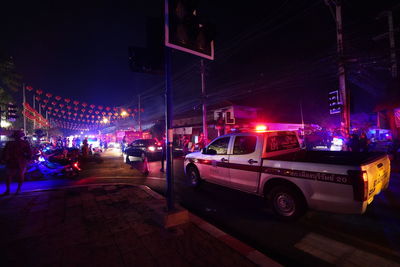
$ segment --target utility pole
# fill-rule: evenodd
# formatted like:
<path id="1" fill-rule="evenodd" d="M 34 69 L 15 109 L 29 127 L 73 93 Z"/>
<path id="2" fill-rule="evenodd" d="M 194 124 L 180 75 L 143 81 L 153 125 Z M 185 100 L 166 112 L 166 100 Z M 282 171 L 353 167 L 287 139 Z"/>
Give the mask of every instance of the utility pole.
<path id="1" fill-rule="evenodd" d="M 206 97 L 205 80 L 205 71 L 204 60 L 202 59 L 200 59 L 200 63 L 201 79 L 202 99 L 202 114 L 203 130 L 203 134 L 207 145 L 208 141 L 208 137 L 207 118 Z"/>
<path id="2" fill-rule="evenodd" d="M 395 41 L 394 37 L 393 20 L 393 14 L 392 10 L 387 12 L 389 31 L 390 51 L 391 71 L 393 79 L 397 77 L 397 63 L 396 56 Z"/>
<path id="3" fill-rule="evenodd" d="M 139 132 L 143 131 L 142 130 L 141 121 L 141 97 L 139 93 L 138 98 L 138 116 Z"/>
<path id="4" fill-rule="evenodd" d="M 23 113 L 22 111 L 23 115 L 23 123 L 24 135 L 26 135 L 27 134 L 26 129 L 26 120 L 25 111 L 24 113 L 25 109 L 26 97 L 25 84 L 23 84 L 23 109 L 22 107 Z"/>
<path id="5" fill-rule="evenodd" d="M 374 40 L 379 40 L 387 37 L 389 38 L 390 50 L 390 56 L 391 74 L 393 79 L 397 78 L 397 60 L 395 42 L 393 20 L 393 14 L 392 10 L 388 10 L 383 12 L 378 15 L 377 19 L 378 19 L 384 16 L 387 16 L 388 24 L 388 32 L 375 37 Z M 398 8 L 400 5 L 396 5 L 398 6 L 393 7 L 393 9 Z"/>
<path id="6" fill-rule="evenodd" d="M 36 107 L 35 102 L 35 92 L 33 95 L 33 108 L 36 112 L 35 105 Z M 33 122 L 33 133 L 35 131 L 36 127 L 36 119 L 34 119 Z"/>
<path id="7" fill-rule="evenodd" d="M 348 136 L 350 132 L 350 92 L 346 85 L 345 68 L 344 61 L 345 63 L 344 57 L 343 34 L 342 24 L 341 7 L 341 0 L 326 0 L 325 2 L 329 7 L 336 23 L 337 44 L 338 62 L 338 68 L 339 88 L 340 100 L 342 104 L 341 117 L 341 125 L 343 133 Z M 333 12 L 330 2 L 335 5 L 335 12 Z"/>

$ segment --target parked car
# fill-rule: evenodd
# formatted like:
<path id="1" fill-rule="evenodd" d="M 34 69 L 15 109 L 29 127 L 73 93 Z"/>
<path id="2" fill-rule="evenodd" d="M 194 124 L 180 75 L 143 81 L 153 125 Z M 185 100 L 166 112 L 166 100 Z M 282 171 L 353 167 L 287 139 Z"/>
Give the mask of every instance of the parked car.
<path id="1" fill-rule="evenodd" d="M 224 135 L 217 138 L 201 151 L 186 155 L 184 164 L 185 172 L 191 183 L 196 187 L 202 181 L 207 181 L 263 197 L 269 200 L 270 205 L 275 213 L 280 217 L 287 220 L 299 217 L 309 208 L 317 210 L 340 213 L 359 214 L 364 213 L 377 194 L 388 188 L 390 176 L 390 161 L 386 153 L 370 152 L 310 151 L 300 148 L 299 142 L 295 132 L 287 131 L 267 131 L 262 133 L 241 133 Z"/>
<path id="2" fill-rule="evenodd" d="M 160 143 L 159 143 L 154 139 L 138 139 L 129 144 L 128 146 L 124 151 L 124 161 L 128 164 L 132 161 L 145 160 L 143 159 L 147 157 L 148 160 L 161 160 L 162 154 L 162 147 Z"/>

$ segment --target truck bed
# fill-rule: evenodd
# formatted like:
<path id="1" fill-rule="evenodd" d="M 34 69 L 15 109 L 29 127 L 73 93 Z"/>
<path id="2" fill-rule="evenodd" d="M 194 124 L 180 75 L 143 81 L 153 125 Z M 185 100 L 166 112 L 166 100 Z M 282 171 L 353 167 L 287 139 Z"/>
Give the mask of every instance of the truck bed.
<path id="1" fill-rule="evenodd" d="M 345 165 L 352 166 L 357 165 L 357 166 L 369 163 L 378 159 L 386 155 L 385 153 L 377 152 L 372 152 L 364 153 L 358 152 L 336 151 L 311 151 L 301 150 L 299 151 L 266 158 L 264 159 L 269 160 L 293 161 L 300 162 L 321 163 L 339 165 Z"/>

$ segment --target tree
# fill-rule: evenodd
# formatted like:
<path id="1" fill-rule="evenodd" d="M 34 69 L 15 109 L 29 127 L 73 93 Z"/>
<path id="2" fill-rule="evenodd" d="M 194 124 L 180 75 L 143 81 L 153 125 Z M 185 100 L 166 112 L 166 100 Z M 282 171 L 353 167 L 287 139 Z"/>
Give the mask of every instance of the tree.
<path id="1" fill-rule="evenodd" d="M 16 71 L 15 65 L 12 57 L 9 57 L 2 54 L 0 54 L 0 88 L 10 92 L 17 92 L 21 85 L 21 77 Z"/>

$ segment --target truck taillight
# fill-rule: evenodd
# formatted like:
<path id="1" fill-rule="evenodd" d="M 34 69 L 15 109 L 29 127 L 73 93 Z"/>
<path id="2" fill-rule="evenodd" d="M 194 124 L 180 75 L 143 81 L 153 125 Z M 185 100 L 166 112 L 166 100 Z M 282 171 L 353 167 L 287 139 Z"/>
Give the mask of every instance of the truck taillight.
<path id="1" fill-rule="evenodd" d="M 366 201 L 368 198 L 368 175 L 366 171 L 355 171 L 351 170 L 347 172 L 353 181 L 352 186 L 353 184 L 354 200 L 359 201 Z"/>

